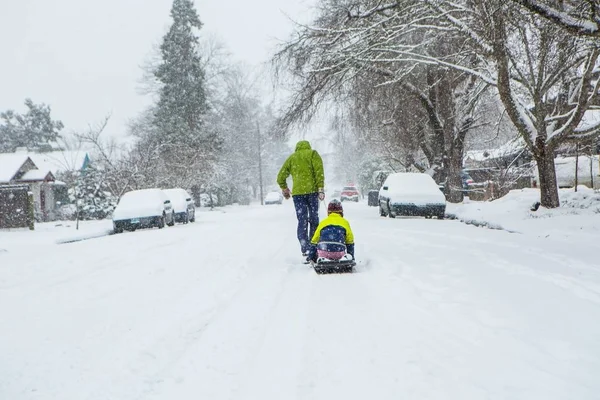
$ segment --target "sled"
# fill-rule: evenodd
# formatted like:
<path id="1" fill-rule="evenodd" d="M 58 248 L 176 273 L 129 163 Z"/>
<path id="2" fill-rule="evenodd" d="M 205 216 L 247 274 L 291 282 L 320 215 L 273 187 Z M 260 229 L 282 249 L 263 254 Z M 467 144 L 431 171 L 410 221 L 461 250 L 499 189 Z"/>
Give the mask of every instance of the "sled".
<path id="1" fill-rule="evenodd" d="M 317 274 L 347 273 L 352 273 L 356 264 L 355 260 L 348 253 L 345 256 L 338 260 L 334 260 L 321 257 L 317 259 L 317 263 L 313 263 L 313 268 Z"/>

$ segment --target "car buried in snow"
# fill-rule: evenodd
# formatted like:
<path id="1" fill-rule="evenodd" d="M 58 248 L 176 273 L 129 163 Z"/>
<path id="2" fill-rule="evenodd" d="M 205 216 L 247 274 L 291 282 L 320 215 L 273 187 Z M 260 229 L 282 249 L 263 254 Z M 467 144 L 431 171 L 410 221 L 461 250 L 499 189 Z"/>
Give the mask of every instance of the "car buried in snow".
<path id="1" fill-rule="evenodd" d="M 393 173 L 388 176 L 379 192 L 379 208 L 381 216 L 388 216 L 391 218 L 398 216 L 423 216 L 427 218 L 436 217 L 439 219 L 444 219 L 446 204 L 445 197 L 441 192 L 432 177 L 424 173 Z"/>
<path id="2" fill-rule="evenodd" d="M 154 188 L 150 189 L 135 190 L 125 193 L 120 200 L 112 215 L 114 233 L 120 233 L 126 230 L 134 231 L 139 228 L 148 228 L 157 227 L 161 230 L 166 225 L 173 226 L 175 222 L 175 218 L 172 204 L 166 194 L 160 189 Z"/>
<path id="3" fill-rule="evenodd" d="M 195 222 L 195 214 L 196 208 L 193 200 L 189 193 L 185 189 L 179 188 L 175 188 L 171 189 L 167 189 L 163 190 L 171 202 L 176 222 L 186 224 L 189 222 Z"/>
<path id="4" fill-rule="evenodd" d="M 281 192 L 277 191 L 271 191 L 265 196 L 264 203 L 266 205 L 277 204 L 281 205 L 283 201 L 283 196 Z"/>

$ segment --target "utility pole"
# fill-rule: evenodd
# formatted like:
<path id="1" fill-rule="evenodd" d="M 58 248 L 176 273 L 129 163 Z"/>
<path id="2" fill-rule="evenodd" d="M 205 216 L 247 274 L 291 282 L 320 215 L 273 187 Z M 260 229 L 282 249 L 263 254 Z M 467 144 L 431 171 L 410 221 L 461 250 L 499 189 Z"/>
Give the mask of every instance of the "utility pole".
<path id="1" fill-rule="evenodd" d="M 590 183 L 591 181 L 590 187 L 593 191 L 594 187 L 594 183 L 593 164 L 594 161 L 593 146 L 594 148 L 593 143 L 590 143 L 589 151 L 590 159 L 589 164 L 590 162 Z"/>
<path id="2" fill-rule="evenodd" d="M 575 190 L 573 191 L 577 192 L 578 190 L 578 178 L 579 150 L 579 142 L 577 142 L 576 145 L 576 150 L 575 169 Z"/>
<path id="3" fill-rule="evenodd" d="M 261 152 L 262 144 L 259 124 L 257 120 L 256 124 L 257 126 L 257 132 L 258 154 L 258 165 L 259 175 L 260 195 L 260 199 L 261 205 L 264 205 L 263 186 L 262 165 L 262 157 Z"/>

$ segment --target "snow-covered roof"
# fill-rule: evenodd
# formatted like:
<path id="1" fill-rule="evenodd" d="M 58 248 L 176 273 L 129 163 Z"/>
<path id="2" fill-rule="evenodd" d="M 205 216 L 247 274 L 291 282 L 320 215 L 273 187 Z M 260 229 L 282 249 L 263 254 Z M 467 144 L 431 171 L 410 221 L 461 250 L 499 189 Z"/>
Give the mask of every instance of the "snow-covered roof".
<path id="1" fill-rule="evenodd" d="M 492 159 L 497 159 L 517 154 L 518 153 L 525 149 L 526 145 L 524 141 L 520 136 L 510 141 L 495 149 L 475 150 L 465 151 L 465 161 L 473 161 L 480 162 Z"/>
<path id="2" fill-rule="evenodd" d="M 29 158 L 27 154 L 11 153 L 0 153 L 0 183 L 6 183 L 10 182 L 15 175 L 23 165 Z"/>
<path id="3" fill-rule="evenodd" d="M 34 163 L 38 166 L 39 169 L 52 171 L 51 172 L 55 175 L 62 172 L 80 170 L 86 164 L 86 156 L 89 160 L 88 152 L 84 150 L 76 150 L 70 151 L 66 150 L 64 151 L 57 151 L 41 153 L 35 153 L 29 154 Z"/>
<path id="4" fill-rule="evenodd" d="M 19 181 L 43 181 L 47 179 L 53 180 L 54 178 L 53 174 L 48 170 L 35 169 L 27 172 L 20 178 L 19 177 Z"/>

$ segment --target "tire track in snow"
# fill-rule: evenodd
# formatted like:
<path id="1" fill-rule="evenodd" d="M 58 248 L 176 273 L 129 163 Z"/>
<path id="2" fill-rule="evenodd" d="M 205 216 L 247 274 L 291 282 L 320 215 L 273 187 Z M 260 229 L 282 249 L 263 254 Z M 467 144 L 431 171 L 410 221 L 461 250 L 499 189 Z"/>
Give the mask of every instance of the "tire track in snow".
<path id="1" fill-rule="evenodd" d="M 272 317 L 273 310 L 278 306 L 287 287 L 288 279 L 299 272 L 288 269 L 276 271 L 267 271 L 263 274 L 255 276 L 246 283 L 226 309 L 222 310 L 217 318 L 207 327 L 183 356 L 167 369 L 160 372 L 157 376 L 162 376 L 162 382 L 141 394 L 139 398 L 164 398 L 163 393 L 179 396 L 192 392 L 199 398 L 249 398 L 235 396 L 243 388 L 244 375 L 251 371 L 265 339 Z M 190 376 L 196 376 L 199 378 L 189 381 Z"/>

